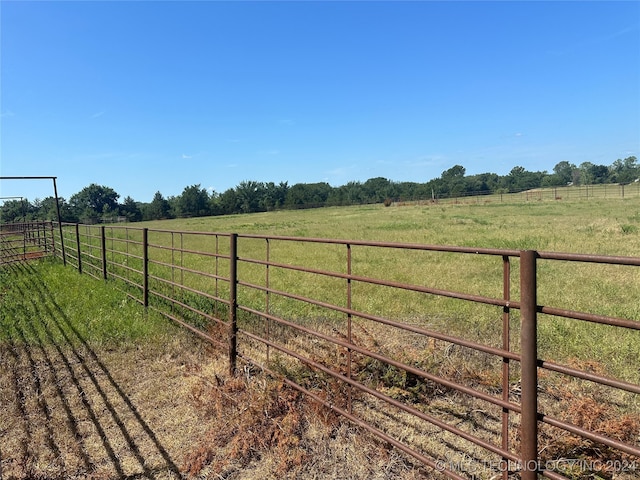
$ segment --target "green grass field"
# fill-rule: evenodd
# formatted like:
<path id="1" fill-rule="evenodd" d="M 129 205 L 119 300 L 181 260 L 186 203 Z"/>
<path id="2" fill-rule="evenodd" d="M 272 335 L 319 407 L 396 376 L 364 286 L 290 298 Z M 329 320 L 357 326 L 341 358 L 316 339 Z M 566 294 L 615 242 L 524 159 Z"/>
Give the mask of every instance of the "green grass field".
<path id="1" fill-rule="evenodd" d="M 593 198 L 577 200 L 393 206 L 372 205 L 172 220 L 131 225 L 153 229 L 251 234 L 430 244 L 623 256 L 638 256 L 640 249 L 640 198 Z M 354 247 L 352 253 L 354 274 L 496 297 L 502 296 L 502 262 L 500 257 L 490 257 Z M 538 299 L 540 304 L 640 321 L 640 270 L 635 267 L 613 266 L 539 260 Z M 438 330 L 496 346 L 500 343 L 500 309 L 436 297 L 430 298 L 426 314 L 424 295 L 360 285 L 354 295 L 354 308 L 400 320 L 416 321 Z M 608 373 L 632 382 L 639 382 L 640 343 L 636 332 L 558 318 L 541 316 L 539 350 L 543 358 L 566 362 L 596 361 L 606 363 Z M 345 247 L 271 241 L 271 260 L 340 272 L 345 272 Z M 344 286 L 338 281 L 274 270 L 270 281 L 273 288 L 291 291 L 340 305 L 344 304 Z M 302 307 L 299 302 L 273 301 L 271 311 L 285 317 L 307 322 L 328 314 L 317 309 Z M 240 256 L 265 259 L 265 240 L 239 239 Z M 183 247 L 207 251 L 214 249 L 212 237 L 185 237 Z M 264 268 L 240 264 L 240 277 L 259 283 L 264 278 Z M 184 255 L 184 266 L 213 271 L 213 262 L 204 266 L 201 257 Z M 518 262 L 513 261 L 511 278 L 512 299 L 519 297 Z M 212 283 L 205 279 L 187 279 L 195 289 L 212 292 Z M 152 242 L 170 244 L 169 234 L 156 234 Z M 246 291 L 243 301 L 260 303 L 264 300 Z M 219 248 L 222 253 L 229 251 L 226 237 L 219 237 Z M 514 332 L 518 327 L 518 312 L 512 312 Z M 221 272 L 226 275 L 228 267 L 224 262 L 218 265 Z M 172 239 L 176 245 L 184 240 Z M 513 348 L 518 348 L 514 337 Z"/>
<path id="2" fill-rule="evenodd" d="M 496 202 L 477 204 L 434 204 L 385 207 L 381 205 L 338 207 L 293 211 L 289 210 L 254 214 L 169 220 L 131 225 L 174 230 L 230 232 L 379 241 L 410 242 L 432 244 L 500 248 L 530 249 L 567 252 L 635 256 L 640 250 L 640 198 L 624 199 L 598 199 L 574 201 L 541 201 L 504 203 Z"/>
<path id="3" fill-rule="evenodd" d="M 595 200 L 437 204 L 390 206 L 374 205 L 172 220 L 128 225 L 130 236 L 139 241 L 139 228 L 322 238 L 549 251 L 638 257 L 640 250 L 640 198 Z M 174 336 L 177 328 L 152 313 L 144 314 L 140 306 L 106 283 L 79 275 L 71 268 L 63 269 L 58 262 L 42 261 L 17 272 L 10 269 L 1 270 L 3 288 L 0 341 L 12 344 L 39 342 L 65 343 L 69 339 L 56 337 L 64 329 L 54 323 L 29 321 L 36 316 L 63 321 L 75 334 L 101 348 L 132 349 L 139 342 L 162 342 Z M 502 258 L 354 246 L 351 253 L 353 274 L 495 297 L 502 296 Z M 539 304 L 619 317 L 640 321 L 640 268 L 539 260 L 538 271 Z M 500 346 L 502 308 L 483 305 L 356 283 L 353 287 L 353 308 L 494 346 Z M 578 321 L 539 315 L 539 356 L 629 382 L 640 383 L 640 339 L 637 332 Z M 365 321 L 354 321 L 354 333 L 365 346 L 375 346 L 385 355 L 490 392 L 500 388 L 500 363 L 442 343 L 430 344 L 427 340 Z M 627 428 L 615 419 L 635 419 L 640 406 L 635 395 L 620 394 L 543 371 L 540 378 L 542 410 L 579 423 L 586 409 L 606 405 L 606 412 L 597 411 L 598 420 L 616 435 Z M 344 246 L 270 241 L 270 260 L 345 273 L 346 252 Z M 311 276 L 272 267 L 269 286 L 345 306 L 345 281 Z M 344 335 L 344 315 L 271 296 L 270 312 L 329 334 Z M 150 242 L 202 251 L 228 253 L 228 238 L 200 237 L 149 232 Z M 383 389 L 396 398 L 426 393 L 405 391 L 406 376 L 360 357 L 355 363 L 357 375 L 381 374 Z M 152 263 L 152 273 L 212 294 L 218 286 L 211 280 Z M 152 258 L 214 273 L 216 262 L 191 253 L 173 258 L 169 251 L 151 248 Z M 240 256 L 265 260 L 265 239 L 239 238 Z M 260 283 L 264 278 L 264 267 L 240 263 L 240 280 Z M 554 455 L 569 455 L 560 438 L 545 429 L 540 439 Z M 291 335 L 282 329 L 285 345 L 299 351 L 311 345 L 305 335 Z M 264 296 L 244 287 L 239 289 L 241 302 L 264 308 Z M 511 311 L 512 348 L 518 352 L 519 311 Z M 329 354 L 320 361 L 339 362 L 338 349 L 312 347 L 314 355 Z M 519 298 L 518 261 L 512 259 L 511 298 Z M 305 374 L 290 363 L 273 366 L 305 378 Z M 228 275 L 228 261 L 221 260 L 217 266 L 221 275 Z M 511 382 L 518 381 L 518 367 L 513 365 Z M 122 239 L 125 232 L 114 227 L 113 236 Z M 137 245 L 129 245 L 129 253 L 140 255 Z M 139 268 L 134 257 L 127 257 L 130 267 Z M 241 329 L 263 328 L 242 322 Z M 98 249 L 96 238 L 85 240 Z M 114 260 L 127 258 L 121 254 L 111 254 Z M 118 248 L 118 241 L 109 243 L 109 248 Z"/>

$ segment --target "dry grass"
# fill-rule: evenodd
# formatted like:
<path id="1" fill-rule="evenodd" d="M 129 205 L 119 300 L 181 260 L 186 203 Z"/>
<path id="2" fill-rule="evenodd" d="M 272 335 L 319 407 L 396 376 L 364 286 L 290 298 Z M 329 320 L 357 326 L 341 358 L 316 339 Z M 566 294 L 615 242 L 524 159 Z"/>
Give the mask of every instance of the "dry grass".
<path id="1" fill-rule="evenodd" d="M 113 316 L 86 318 L 113 300 L 109 288 L 59 266 L 44 263 L 32 268 L 14 267 L 13 277 L 4 276 L 0 293 L 2 299 L 0 353 L 0 476 L 4 480 L 32 479 L 209 478 L 420 478 L 421 470 L 394 451 L 377 442 L 299 394 L 266 377 L 250 375 L 229 379 L 225 360 L 186 331 L 170 328 L 150 330 L 134 341 L 123 336 L 116 342 L 105 341 L 98 329 L 112 328 Z M 94 303 L 88 312 L 78 306 L 78 289 L 82 285 L 91 289 L 84 295 Z M 91 320 L 97 340 L 89 337 L 78 325 Z M 49 289 L 51 282 L 61 285 L 59 289 Z M 159 321 L 145 316 L 141 322 Z"/>
<path id="2" fill-rule="evenodd" d="M 61 344 L 37 344 L 21 345 L 17 342 L 2 345 L 0 369 L 2 408 L 0 412 L 2 479 L 88 478 L 93 479 L 125 478 L 180 478 L 179 464 L 190 448 L 192 439 L 202 434 L 203 428 L 196 409 L 188 400 L 190 378 L 185 377 L 186 365 L 203 362 L 202 352 L 194 352 L 184 340 L 165 345 L 142 345 L 134 349 L 98 350 L 87 344 L 81 347 Z"/>
<path id="3" fill-rule="evenodd" d="M 186 335 L 167 345 L 142 344 L 137 347 L 99 350 L 87 345 L 81 348 L 68 345 L 20 345 L 16 343 L 2 344 L 0 370 L 0 393 L 3 407 L 0 413 L 0 454 L 2 479 L 26 479 L 83 478 L 90 479 L 151 478 L 157 479 L 192 478 L 260 479 L 273 478 L 422 478 L 423 472 L 400 454 L 377 442 L 295 391 L 263 376 L 246 375 L 234 378 L 225 377 L 226 363 Z"/>

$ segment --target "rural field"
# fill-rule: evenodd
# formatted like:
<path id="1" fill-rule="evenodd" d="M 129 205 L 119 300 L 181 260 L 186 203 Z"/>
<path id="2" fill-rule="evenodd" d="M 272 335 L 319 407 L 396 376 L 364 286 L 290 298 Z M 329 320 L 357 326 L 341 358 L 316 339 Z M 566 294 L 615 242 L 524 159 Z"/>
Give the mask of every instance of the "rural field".
<path id="1" fill-rule="evenodd" d="M 110 284 L 93 279 L 53 261 L 46 260 L 24 266 L 2 267 L 0 338 L 0 478 L 178 478 L 182 475 L 201 478 L 431 478 L 435 474 L 282 384 L 249 370 L 236 379 L 226 376 L 225 355 L 154 313 L 145 311 Z M 337 239 L 638 257 L 640 253 L 640 198 L 603 198 L 550 200 L 508 203 L 494 196 L 455 204 L 372 205 L 171 220 L 128 225 L 152 229 Z M 538 299 L 541 304 L 640 321 L 640 270 L 636 267 L 539 261 Z M 501 296 L 502 262 L 477 256 L 427 252 L 407 256 L 404 251 L 377 250 L 353 247 L 353 273 L 489 296 Z M 623 331 L 596 324 L 546 316 L 539 321 L 539 356 L 639 385 L 640 339 L 636 331 Z M 499 348 L 499 309 L 441 299 L 430 300 L 426 316 L 422 297 L 362 287 L 353 298 L 358 308 Z M 545 410 L 637 446 L 640 440 L 640 400 L 637 395 L 616 392 L 546 373 L 541 379 L 541 401 Z M 354 324 L 355 332 L 368 344 L 380 346 L 412 366 L 437 369 L 439 373 L 491 392 L 499 386 L 498 367 L 446 344 L 417 340 L 362 322 Z M 446 418 L 492 434 L 496 416 L 446 390 L 421 389 L 374 363 L 361 361 L 358 374 L 383 375 L 385 392 L 400 400 L 426 404 Z M 297 241 L 272 249 L 273 261 L 299 263 L 336 271 L 344 270 L 344 253 L 334 248 L 312 248 Z M 549 458 L 596 458 L 607 453 L 546 428 L 541 430 L 541 444 Z M 334 302 L 335 284 L 329 281 L 306 284 L 303 276 L 273 275 L 271 287 Z M 314 310 L 298 310 L 295 302 L 273 302 L 271 312 L 328 331 L 342 328 Z M 451 448 L 459 459 L 479 455 L 432 431 L 415 440 L 423 450 L 436 456 Z M 418 435 L 407 417 L 377 410 L 371 401 L 362 412 L 384 425 L 391 416 L 408 424 L 398 435 L 407 438 Z M 635 472 L 589 472 L 562 470 L 570 478 L 634 478 Z M 253 238 L 239 238 L 242 255 L 261 256 L 265 245 Z M 247 279 L 259 278 L 263 270 L 249 264 L 240 273 Z M 309 380 L 295 365 L 280 363 L 280 371 Z M 517 265 L 513 265 L 512 296 L 518 298 Z M 300 337 L 288 339 L 290 348 L 303 348 Z M 187 247 L 200 251 L 209 248 L 195 240 Z M 200 260 L 187 257 L 186 264 L 193 269 Z M 512 328 L 517 329 L 520 316 L 513 312 Z M 478 478 L 491 478 L 489 472 L 476 472 Z M 518 338 L 510 339 L 515 352 L 518 348 Z"/>

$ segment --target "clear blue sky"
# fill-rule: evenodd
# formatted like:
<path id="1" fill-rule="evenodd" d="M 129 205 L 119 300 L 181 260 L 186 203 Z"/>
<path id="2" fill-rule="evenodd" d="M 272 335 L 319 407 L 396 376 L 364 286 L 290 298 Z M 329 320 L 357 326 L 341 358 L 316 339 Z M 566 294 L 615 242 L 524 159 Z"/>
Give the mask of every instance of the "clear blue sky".
<path id="1" fill-rule="evenodd" d="M 467 174 L 490 172 L 506 175 L 514 166 L 551 171 L 558 162 L 606 164 L 640 152 L 640 2 L 338 2 L 124 2 L 55 2 L 1 1 L 1 176 L 57 175 L 59 194 L 67 199 L 93 182 L 110 187 L 122 196 L 149 203 L 157 190 L 166 197 L 179 195 L 186 186 L 197 184 L 220 193 L 246 180 L 298 183 L 327 182 L 334 186 L 381 176 L 394 181 L 426 182 L 457 163 L 466 167 Z M 0 196 L 22 195 L 32 200 L 52 195 L 50 182 L 0 182 Z"/>

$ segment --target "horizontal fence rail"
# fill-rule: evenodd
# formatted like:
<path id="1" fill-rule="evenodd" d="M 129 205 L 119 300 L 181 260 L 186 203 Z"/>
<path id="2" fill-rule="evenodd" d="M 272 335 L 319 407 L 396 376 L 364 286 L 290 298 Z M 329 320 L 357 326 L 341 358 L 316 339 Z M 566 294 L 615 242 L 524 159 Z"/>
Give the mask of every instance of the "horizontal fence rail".
<path id="1" fill-rule="evenodd" d="M 0 264 L 7 264 L 22 261 L 41 258 L 44 256 L 52 254 L 55 248 L 53 226 L 52 222 L 29 222 L 25 223 L 4 224 L 0 225 Z"/>
<path id="2" fill-rule="evenodd" d="M 509 478 L 514 475 L 529 480 L 542 476 L 555 479 L 572 477 L 558 466 L 565 457 L 549 457 L 550 441 L 556 431 L 613 454 L 620 471 L 640 471 L 640 439 L 621 436 L 564 414 L 562 407 L 554 406 L 556 385 L 571 385 L 623 403 L 637 413 L 640 391 L 638 373 L 618 378 L 589 361 L 587 346 L 585 358 L 555 357 L 557 342 L 572 335 L 597 347 L 597 338 L 606 328 L 626 346 L 640 341 L 640 292 L 635 287 L 606 305 L 590 299 L 577 301 L 567 294 L 588 286 L 585 280 L 563 285 L 559 279 L 580 276 L 580 271 L 562 277 L 560 271 L 586 267 L 613 269 L 634 286 L 640 283 L 640 258 L 446 246 L 206 232 L 174 231 L 127 227 L 62 224 L 63 248 L 54 248 L 52 225 L 47 226 L 50 249 L 79 271 L 100 279 L 112 279 L 130 298 L 192 331 L 228 354 L 230 373 L 266 371 L 448 478 Z M 598 273 L 589 275 L 598 291 Z"/>

